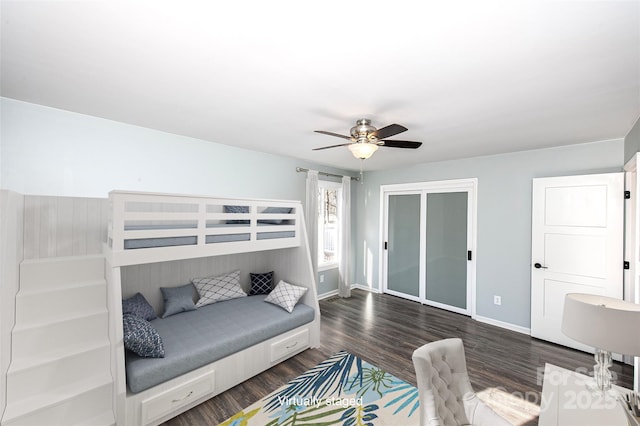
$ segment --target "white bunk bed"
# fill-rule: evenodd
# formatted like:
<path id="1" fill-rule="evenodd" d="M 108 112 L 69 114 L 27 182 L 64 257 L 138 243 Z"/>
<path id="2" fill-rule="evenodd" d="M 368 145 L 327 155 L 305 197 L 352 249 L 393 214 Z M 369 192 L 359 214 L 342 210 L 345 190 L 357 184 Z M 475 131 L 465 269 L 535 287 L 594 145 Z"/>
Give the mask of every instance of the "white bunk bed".
<path id="1" fill-rule="evenodd" d="M 301 204 L 295 201 L 217 198 L 167 194 L 114 191 L 109 194 L 111 214 L 105 250 L 112 346 L 112 369 L 115 373 L 115 401 L 118 424 L 135 425 L 156 425 L 173 417 L 308 348 L 320 347 L 320 314 Z M 276 279 L 309 288 L 300 302 L 316 311 L 313 321 L 249 347 L 234 354 L 137 393 L 127 390 L 125 371 L 125 352 L 122 333 L 122 299 L 141 291 L 157 312 L 161 312 L 162 301 L 159 288 L 184 284 L 194 277 L 215 275 L 240 268 L 243 274 L 242 283 L 246 289 L 249 272 L 274 270 Z"/>

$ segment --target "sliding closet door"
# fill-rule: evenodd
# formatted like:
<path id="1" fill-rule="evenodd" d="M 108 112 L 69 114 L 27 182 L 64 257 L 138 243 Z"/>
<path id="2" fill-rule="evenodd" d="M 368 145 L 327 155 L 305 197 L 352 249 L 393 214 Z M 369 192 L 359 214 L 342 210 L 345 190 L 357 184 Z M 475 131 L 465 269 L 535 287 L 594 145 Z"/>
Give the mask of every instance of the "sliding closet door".
<path id="1" fill-rule="evenodd" d="M 382 214 L 381 280 L 384 292 L 466 315 L 475 316 L 475 291 L 476 197 L 477 179 L 471 179 L 391 185 L 381 185 Z"/>
<path id="2" fill-rule="evenodd" d="M 468 243 L 468 192 L 426 193 L 426 303 L 447 308 L 464 314 L 467 309 L 467 283 Z"/>
<path id="3" fill-rule="evenodd" d="M 387 242 L 387 292 L 418 300 L 420 296 L 420 214 L 421 194 L 387 194 L 388 217 Z"/>

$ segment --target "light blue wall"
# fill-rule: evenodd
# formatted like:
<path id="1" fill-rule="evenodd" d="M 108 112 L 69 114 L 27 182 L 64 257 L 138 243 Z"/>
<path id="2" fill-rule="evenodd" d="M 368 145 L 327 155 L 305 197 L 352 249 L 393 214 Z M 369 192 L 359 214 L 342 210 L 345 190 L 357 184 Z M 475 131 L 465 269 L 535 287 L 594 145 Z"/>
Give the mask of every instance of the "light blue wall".
<path id="1" fill-rule="evenodd" d="M 356 282 L 379 289 L 380 186 L 390 184 L 433 181 L 464 178 L 478 178 L 477 277 L 477 315 L 522 327 L 528 328 L 530 324 L 531 200 L 532 178 L 541 177 L 621 171 L 624 153 L 624 143 L 623 139 L 586 144 L 450 161 L 429 163 L 398 169 L 366 173 L 363 187 L 358 190 L 358 215 L 355 246 L 357 250 Z M 493 295 L 502 295 L 502 306 L 493 305 Z"/>
<path id="2" fill-rule="evenodd" d="M 61 110 L 0 97 L 0 188 L 8 189 L 24 194 L 105 198 L 112 189 L 174 193 L 198 194 L 227 197 L 263 198 L 305 201 L 305 174 L 295 172 L 296 166 L 316 169 L 338 174 L 349 174 L 344 171 L 287 157 L 252 151 Z M 327 274 L 321 293 L 338 287 L 337 274 Z M 354 199 L 359 186 L 354 183 L 351 188 Z"/>
<path id="3" fill-rule="evenodd" d="M 625 164 L 638 152 L 640 152 L 640 116 L 635 124 L 627 135 L 624 139 L 624 160 Z"/>
<path id="4" fill-rule="evenodd" d="M 293 158 L 252 151 L 61 110 L 0 97 L 1 116 L 0 175 L 2 188 L 26 194 L 89 197 L 105 197 L 112 189 L 212 195 L 217 196 L 266 198 L 305 201 L 305 174 L 295 172 L 296 165 L 345 175 L 345 171 L 297 160 Z"/>
<path id="5" fill-rule="evenodd" d="M 327 294 L 338 289 L 339 273 L 337 267 L 332 269 L 328 269 L 323 271 L 319 271 L 318 275 L 317 286 L 319 295 Z"/>

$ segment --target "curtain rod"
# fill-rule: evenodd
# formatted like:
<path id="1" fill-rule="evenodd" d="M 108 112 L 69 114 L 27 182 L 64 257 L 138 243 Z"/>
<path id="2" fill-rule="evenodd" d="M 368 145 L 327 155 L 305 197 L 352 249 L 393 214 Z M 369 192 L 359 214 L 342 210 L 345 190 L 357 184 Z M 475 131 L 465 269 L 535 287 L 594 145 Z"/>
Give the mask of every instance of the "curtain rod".
<path id="1" fill-rule="evenodd" d="M 342 175 L 336 174 L 320 171 L 318 171 L 319 176 L 320 175 L 339 178 L 345 177 Z M 296 172 L 308 172 L 309 170 L 310 169 L 300 167 L 296 167 Z M 360 179 L 359 177 L 349 176 L 352 180 L 359 181 Z"/>

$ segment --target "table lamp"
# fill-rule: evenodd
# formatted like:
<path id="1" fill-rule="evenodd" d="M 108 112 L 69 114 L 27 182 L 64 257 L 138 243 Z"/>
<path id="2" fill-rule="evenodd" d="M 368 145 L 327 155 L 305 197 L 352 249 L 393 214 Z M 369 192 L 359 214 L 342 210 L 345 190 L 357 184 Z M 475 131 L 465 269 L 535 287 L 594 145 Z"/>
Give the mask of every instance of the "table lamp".
<path id="1" fill-rule="evenodd" d="M 565 335 L 577 341 L 595 348 L 594 378 L 598 390 L 605 392 L 612 388 L 610 369 L 612 352 L 627 355 L 640 355 L 640 305 L 618 299 L 590 294 L 570 293 L 566 295 L 561 330 Z"/>

